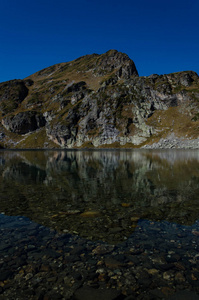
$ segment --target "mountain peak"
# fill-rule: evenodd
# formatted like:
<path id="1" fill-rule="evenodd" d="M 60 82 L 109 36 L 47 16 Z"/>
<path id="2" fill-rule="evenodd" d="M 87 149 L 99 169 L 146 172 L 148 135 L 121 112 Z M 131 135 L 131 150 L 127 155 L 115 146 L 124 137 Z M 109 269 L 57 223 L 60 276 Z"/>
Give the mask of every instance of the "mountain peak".
<path id="1" fill-rule="evenodd" d="M 98 58 L 97 62 L 96 67 L 97 74 L 101 75 L 107 73 L 105 72 L 111 73 L 115 73 L 116 77 L 119 79 L 128 79 L 133 75 L 134 75 L 138 76 L 138 72 L 134 63 L 128 56 L 127 54 L 112 49 L 103 54 L 101 54 Z"/>
<path id="2" fill-rule="evenodd" d="M 112 49 L 108 50 L 105 54 L 109 55 L 113 55 L 113 56 L 117 54 L 118 52 L 119 54 L 119 51 L 114 49 Z"/>
<path id="3" fill-rule="evenodd" d="M 129 58 L 127 54 L 112 49 L 102 54 L 90 54 L 82 56 L 72 61 L 64 63 L 57 64 L 44 69 L 28 77 L 37 82 L 44 79 L 49 80 L 50 77 L 52 81 L 71 78 L 69 79 L 77 82 L 83 80 L 88 84 L 91 89 L 97 90 L 100 86 L 100 82 L 112 79 L 115 84 L 119 80 L 129 79 L 133 76 L 139 76 L 135 65 L 133 61 Z"/>

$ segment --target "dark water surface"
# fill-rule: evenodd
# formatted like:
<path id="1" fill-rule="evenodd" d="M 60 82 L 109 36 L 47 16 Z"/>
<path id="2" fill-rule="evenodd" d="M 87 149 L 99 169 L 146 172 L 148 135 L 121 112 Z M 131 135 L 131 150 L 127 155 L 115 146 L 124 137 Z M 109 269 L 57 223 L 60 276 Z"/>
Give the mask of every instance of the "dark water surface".
<path id="1" fill-rule="evenodd" d="M 0 151 L 0 299 L 107 299 L 199 299 L 199 220 L 199 150 L 174 150 L 164 151 L 140 150 L 74 151 Z"/>

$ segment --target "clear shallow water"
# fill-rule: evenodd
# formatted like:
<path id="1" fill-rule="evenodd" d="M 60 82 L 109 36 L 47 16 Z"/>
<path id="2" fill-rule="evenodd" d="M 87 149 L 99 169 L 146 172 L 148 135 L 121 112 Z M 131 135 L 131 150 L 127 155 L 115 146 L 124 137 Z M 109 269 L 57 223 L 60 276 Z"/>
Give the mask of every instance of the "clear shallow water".
<path id="1" fill-rule="evenodd" d="M 176 150 L 164 151 L 104 151 L 100 151 L 0 151 L 0 232 L 1 236 L 0 255 L 0 263 L 8 276 L 0 278 L 0 283 L 10 279 L 16 283 L 15 273 L 19 272 L 32 262 L 41 266 L 47 254 L 47 265 L 52 258 L 61 259 L 58 254 L 62 253 L 62 260 L 68 252 L 68 247 L 75 249 L 81 245 L 85 245 L 81 252 L 83 263 L 89 265 L 90 257 L 94 257 L 89 266 L 88 271 L 94 267 L 96 273 L 100 259 L 116 259 L 115 268 L 120 274 L 109 274 L 107 270 L 114 272 L 108 263 L 104 262 L 107 275 L 106 279 L 99 281 L 109 288 L 113 287 L 114 276 L 119 276 L 114 288 L 121 289 L 126 296 L 132 292 L 137 299 L 141 292 L 148 295 L 150 291 L 154 291 L 156 299 L 162 299 L 172 293 L 184 289 L 197 291 L 199 276 L 199 223 L 199 151 Z M 16 249 L 24 262 L 8 270 L 6 259 L 11 266 L 16 254 Z M 101 245 L 111 245 L 111 250 L 96 254 L 103 256 L 96 259 L 94 250 Z M 71 264 L 73 265 L 79 262 L 78 250 Z M 130 271 L 125 278 L 124 271 L 127 267 Z M 62 266 L 64 279 L 66 269 Z M 56 288 L 58 285 L 57 280 L 53 279 Z M 131 278 L 131 283 L 128 283 L 126 277 Z M 35 271 L 34 277 L 39 273 Z M 84 284 L 89 285 L 84 279 Z M 46 278 L 48 274 L 42 274 Z"/>

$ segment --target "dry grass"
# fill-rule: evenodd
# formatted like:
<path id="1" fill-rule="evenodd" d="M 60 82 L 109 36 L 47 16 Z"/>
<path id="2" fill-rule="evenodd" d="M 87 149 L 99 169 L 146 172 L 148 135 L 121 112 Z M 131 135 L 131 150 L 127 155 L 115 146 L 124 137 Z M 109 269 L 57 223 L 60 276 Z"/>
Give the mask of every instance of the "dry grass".
<path id="1" fill-rule="evenodd" d="M 162 111 L 155 111 L 153 115 L 147 120 L 147 125 L 152 126 L 158 131 L 160 131 L 160 133 L 156 135 L 158 139 L 162 137 L 164 137 L 170 132 L 174 132 L 176 136 L 181 137 L 185 137 L 196 138 L 199 134 L 199 121 L 195 122 L 191 121 L 191 117 L 184 113 L 184 114 L 181 113 L 179 108 L 177 107 L 170 107 L 169 109 Z M 153 137 L 153 141 L 154 139 L 156 137 Z"/>
<path id="2" fill-rule="evenodd" d="M 39 130 L 26 135 L 23 140 L 19 142 L 16 146 L 16 149 L 41 149 L 45 148 L 45 143 L 49 144 L 48 145 L 48 148 L 60 148 L 60 147 L 48 138 L 46 134 L 45 128 L 43 128 Z"/>

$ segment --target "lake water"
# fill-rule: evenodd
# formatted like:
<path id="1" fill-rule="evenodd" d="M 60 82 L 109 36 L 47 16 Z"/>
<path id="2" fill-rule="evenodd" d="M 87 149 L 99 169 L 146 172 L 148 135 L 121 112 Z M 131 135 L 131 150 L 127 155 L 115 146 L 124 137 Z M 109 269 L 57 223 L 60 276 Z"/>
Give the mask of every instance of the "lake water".
<path id="1" fill-rule="evenodd" d="M 0 151 L 0 260 L 0 299 L 94 299 L 183 299 L 192 297 L 199 299 L 199 217 L 199 150 L 131 150 L 33 151 L 24 151 Z"/>

